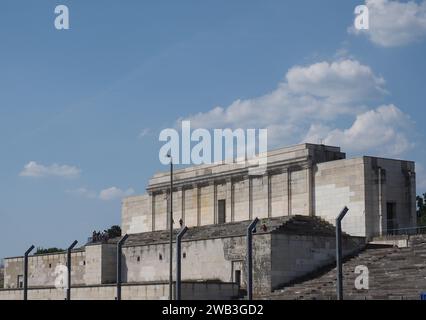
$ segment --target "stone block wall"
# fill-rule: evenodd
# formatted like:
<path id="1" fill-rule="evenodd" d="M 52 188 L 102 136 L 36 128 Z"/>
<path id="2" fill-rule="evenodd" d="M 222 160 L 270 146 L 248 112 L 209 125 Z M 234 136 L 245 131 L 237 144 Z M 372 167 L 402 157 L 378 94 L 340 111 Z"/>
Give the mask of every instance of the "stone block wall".
<path id="1" fill-rule="evenodd" d="M 105 284 L 116 283 L 117 277 L 116 264 L 117 266 L 117 248 L 116 244 L 102 244 L 102 270 L 101 268 L 102 275 L 101 284 Z"/>
<path id="2" fill-rule="evenodd" d="M 197 220 L 198 212 L 198 204 L 197 200 L 198 190 L 197 188 L 185 188 L 184 191 L 184 204 L 183 202 L 185 217 L 184 215 L 185 223 L 188 227 L 197 226 L 198 222 Z M 154 230 L 162 230 L 158 228 L 157 228 Z M 157 217 L 157 211 L 155 214 L 156 214 Z"/>
<path id="3" fill-rule="evenodd" d="M 311 211 L 311 195 L 310 170 L 306 168 L 294 168 L 289 172 L 279 172 L 258 177 L 248 177 L 225 181 L 221 181 L 214 184 L 194 185 L 188 186 L 180 190 L 176 190 L 173 195 L 174 227 L 177 228 L 179 219 L 183 219 L 186 226 L 190 227 L 215 224 L 218 220 L 218 200 L 226 200 L 226 222 L 232 222 L 249 220 L 255 217 L 263 218 L 290 215 L 309 215 Z M 169 209 L 167 192 L 123 199 L 122 216 L 122 224 L 123 232 L 129 234 L 162 230 L 166 230 L 168 226 L 168 215 Z"/>
<path id="4" fill-rule="evenodd" d="M 349 207 L 350 212 L 343 222 L 344 231 L 356 236 L 370 236 L 386 228 L 385 208 L 388 202 L 394 202 L 396 206 L 396 228 L 415 226 L 415 170 L 413 162 L 369 157 L 345 159 L 345 154 L 340 152 L 339 148 L 319 145 L 303 144 L 268 152 L 268 172 L 262 176 L 248 176 L 246 166 L 237 163 L 206 165 L 186 168 L 175 172 L 176 188 L 173 201 L 175 228 L 179 227 L 178 222 L 181 217 L 188 227 L 218 223 L 218 200 L 226 200 L 226 222 L 232 222 L 250 220 L 256 216 L 260 218 L 294 215 L 314 215 L 322 217 L 329 222 L 334 223 L 336 217 L 345 205 Z M 157 173 L 150 181 L 148 188 L 149 195 L 128 198 L 124 199 L 122 213 L 124 234 L 162 230 L 168 229 L 168 173 Z M 379 200 L 378 171 L 379 167 L 384 168 Z"/>
<path id="5" fill-rule="evenodd" d="M 85 247 L 86 251 L 86 266 L 84 274 L 85 285 L 96 285 L 102 283 L 102 271 L 101 273 L 102 267 L 102 245 L 89 245 Z"/>
<path id="6" fill-rule="evenodd" d="M 234 297 L 238 294 L 238 289 L 234 283 L 182 283 L 182 300 L 228 300 Z M 122 285 L 122 300 L 164 300 L 168 299 L 169 290 L 168 283 L 146 283 L 148 284 L 128 285 Z M 71 300 L 114 300 L 116 296 L 116 287 L 111 285 L 104 285 L 100 286 L 82 286 L 71 289 Z M 66 295 L 64 290 L 53 288 L 31 288 L 28 292 L 28 300 L 64 300 Z M 23 300 L 23 290 L 11 289 L 13 290 L 0 290 L 0 300 Z"/>
<path id="7" fill-rule="evenodd" d="M 334 263 L 336 255 L 335 248 L 335 237 L 327 236 L 304 235 L 272 234 L 271 245 L 272 256 L 271 261 L 271 270 L 270 274 L 271 280 L 271 289 L 274 290 L 300 277 L 308 274 L 316 270 L 321 267 Z M 361 237 L 344 237 L 342 243 L 344 256 L 357 252 L 365 246 L 365 239 Z"/>
<path id="8" fill-rule="evenodd" d="M 140 196 L 137 196 L 125 199 L 122 203 L 122 210 L 121 229 L 127 231 L 124 233 L 134 233 L 147 232 L 152 231 L 153 226 L 152 224 L 153 222 L 151 213 L 152 211 L 152 201 L 150 195 L 144 195 Z"/>
<path id="9" fill-rule="evenodd" d="M 366 195 L 366 213 L 367 235 L 379 235 L 380 229 L 384 235 L 387 231 L 387 204 L 391 203 L 395 205 L 395 210 L 396 218 L 393 225 L 393 229 L 416 227 L 416 191 L 415 168 L 414 162 L 370 157 L 364 157 L 365 165 Z M 379 167 L 381 175 L 379 180 Z M 379 182 L 382 184 L 379 189 Z"/>
<path id="10" fill-rule="evenodd" d="M 28 263 L 28 287 L 47 286 L 55 286 L 55 280 L 59 275 L 61 271 L 60 266 L 66 266 L 66 253 L 62 253 L 58 254 L 50 254 L 29 256 Z M 4 288 L 18 288 L 18 276 L 23 276 L 24 272 L 24 257 L 17 257 L 15 258 L 9 258 L 5 259 L 5 279 Z M 86 256 L 84 251 L 77 251 L 72 253 L 72 284 L 75 285 L 84 284 L 85 264 Z"/>
<path id="11" fill-rule="evenodd" d="M 236 269 L 241 271 L 241 283 L 242 287 L 246 287 L 246 242 L 245 237 L 232 237 L 228 238 L 222 238 L 191 241 L 183 241 L 182 246 L 182 281 L 209 281 L 232 282 L 237 280 L 234 278 Z M 130 283 L 135 282 L 158 281 L 167 281 L 169 276 L 169 245 L 166 243 L 150 245 L 127 247 L 123 247 L 123 280 Z M 268 287 L 269 278 L 268 274 L 270 269 L 270 234 L 255 235 L 254 248 L 254 255 L 256 258 L 254 262 L 255 278 L 255 289 L 260 290 L 261 287 Z M 176 262 L 175 249 L 174 251 L 173 262 L 173 268 L 175 274 Z"/>
<path id="12" fill-rule="evenodd" d="M 277 217 L 285 215 L 289 215 L 288 186 L 289 188 L 288 181 L 288 172 L 284 172 L 282 173 L 278 173 L 270 176 L 271 191 L 269 196 L 271 201 L 271 217 Z"/>
<path id="13" fill-rule="evenodd" d="M 416 227 L 415 202 L 416 189 L 415 184 L 415 169 L 414 162 L 370 157 L 362 157 L 353 159 L 341 160 L 323 163 L 316 165 L 314 179 L 314 214 L 323 218 L 327 221 L 334 224 L 337 216 L 344 206 L 348 207 L 349 211 L 342 223 L 343 231 L 355 236 L 364 236 L 369 238 L 381 232 L 385 234 L 387 230 L 387 203 L 395 204 L 396 215 L 394 224 L 394 228 Z M 381 176 L 379 178 L 379 167 Z"/>
<path id="14" fill-rule="evenodd" d="M 195 166 L 175 171 L 174 175 L 176 187 L 173 193 L 173 203 L 175 227 L 178 227 L 178 221 L 182 218 L 188 227 L 213 224 L 218 222 L 218 200 L 226 200 L 226 222 L 231 222 L 249 220 L 256 216 L 261 218 L 291 215 L 311 215 L 313 206 L 312 195 L 312 175 L 311 164 L 321 162 L 345 158 L 339 148 L 306 144 L 294 146 L 268 152 L 268 173 L 263 176 L 248 176 L 248 168 L 245 164 L 237 163 L 229 163 Z M 122 229 L 124 233 L 134 233 L 164 230 L 168 228 L 168 217 L 169 207 L 168 200 L 170 173 L 165 172 L 156 174 L 150 180 L 146 195 L 123 199 L 122 214 Z"/>
<path id="15" fill-rule="evenodd" d="M 253 271 L 254 291 L 259 294 L 269 292 L 278 286 L 315 270 L 334 261 L 335 257 L 335 238 L 331 236 L 278 234 L 267 234 L 254 234 L 253 251 Z M 236 282 L 235 275 L 236 270 L 241 270 L 241 287 L 246 289 L 246 237 L 222 238 L 182 242 L 182 281 L 207 281 Z M 169 248 L 168 243 L 152 245 L 127 247 L 123 248 L 123 280 L 128 282 L 167 281 L 169 276 Z M 344 241 L 344 255 L 348 254 L 358 250 L 364 246 L 365 238 L 351 238 Z M 173 261 L 174 275 L 176 264 L 176 256 Z"/>
<path id="16" fill-rule="evenodd" d="M 210 239 L 195 241 L 184 241 L 182 244 L 182 280 L 188 281 L 207 280 L 216 280 L 226 282 L 232 281 L 232 261 L 240 261 L 244 260 L 245 245 L 245 239 L 241 237 L 236 238 Z M 123 274 L 128 282 L 163 281 L 168 280 L 169 274 L 169 245 L 166 243 L 143 246 L 127 247 L 123 247 L 123 267 L 124 271 Z M 176 258 L 174 249 L 173 264 L 174 271 L 176 266 Z"/>
<path id="17" fill-rule="evenodd" d="M 84 283 L 87 285 L 96 285 L 112 283 L 116 282 L 116 258 L 117 250 L 115 244 L 97 244 L 93 245 L 86 245 L 86 267 L 83 273 L 84 275 Z"/>
<path id="18" fill-rule="evenodd" d="M 335 224 L 335 220 L 338 215 L 345 205 L 350 209 L 342 223 L 343 231 L 355 236 L 365 236 L 366 232 L 365 211 L 366 192 L 365 187 L 365 167 L 363 158 L 357 158 L 351 159 L 328 162 L 318 164 L 314 169 L 314 192 L 313 196 L 314 200 L 314 215 L 321 217 L 330 223 Z"/>

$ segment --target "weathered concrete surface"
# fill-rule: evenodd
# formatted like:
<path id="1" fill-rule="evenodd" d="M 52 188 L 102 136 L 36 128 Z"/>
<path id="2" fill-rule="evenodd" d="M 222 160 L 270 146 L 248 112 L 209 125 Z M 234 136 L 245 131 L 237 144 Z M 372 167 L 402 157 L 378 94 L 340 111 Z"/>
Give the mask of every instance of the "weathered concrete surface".
<path id="1" fill-rule="evenodd" d="M 28 276 L 29 274 L 28 283 L 29 287 L 46 286 L 53 286 L 60 270 L 58 267 L 62 266 L 66 266 L 66 253 L 58 253 L 54 254 L 35 255 L 29 257 Z M 5 258 L 5 277 L 4 288 L 18 288 L 18 277 L 23 276 L 24 262 L 23 257 L 18 257 L 14 258 Z M 84 284 L 86 251 L 82 250 L 72 252 L 72 284 L 77 285 Z"/>
<path id="2" fill-rule="evenodd" d="M 96 285 L 112 283 L 116 281 L 116 244 L 96 244 L 94 245 L 87 245 L 84 249 L 74 250 L 71 255 L 72 261 L 72 272 L 71 270 L 72 285 Z M 60 268 L 67 266 L 66 253 L 45 254 L 29 256 L 29 274 L 28 283 L 29 287 L 50 286 L 54 286 L 56 280 L 62 271 Z M 19 288 L 18 278 L 22 279 L 23 275 L 24 263 L 23 257 L 5 258 L 5 279 L 4 288 L 8 289 Z"/>
<path id="3" fill-rule="evenodd" d="M 334 227 L 318 218 L 306 216 L 289 216 L 283 217 L 261 219 L 253 237 L 253 270 L 254 292 L 258 294 L 270 291 L 284 282 L 289 281 L 329 262 L 334 249 Z M 231 223 L 190 228 L 182 240 L 182 281 L 203 281 L 227 283 L 229 282 L 240 283 L 241 288 L 246 288 L 247 269 L 246 262 L 246 231 L 249 221 Z M 122 278 L 125 283 L 137 283 L 169 281 L 169 232 L 165 230 L 130 235 L 123 247 L 122 256 Z M 78 252 L 84 258 L 83 267 L 73 269 L 73 284 L 98 285 L 116 282 L 116 238 L 111 243 L 87 245 L 84 252 Z M 44 275 L 45 269 L 37 269 L 37 282 L 32 280 L 35 273 L 30 267 L 29 287 L 53 286 L 55 277 L 51 274 Z M 19 262 L 16 266 L 13 259 L 7 259 L 7 274 L 22 272 L 22 258 L 14 258 Z M 348 249 L 357 250 L 364 242 L 355 240 Z M 43 257 L 30 257 L 30 265 L 36 265 L 34 259 L 43 259 Z M 173 266 L 176 267 L 176 258 L 174 254 Z M 78 259 L 73 259 L 73 264 L 77 263 Z M 14 277 L 10 276 L 9 285 Z M 16 288 L 16 284 L 8 288 Z M 179 230 L 174 230 L 175 236 Z"/>
<path id="4" fill-rule="evenodd" d="M 371 245 L 364 251 L 344 263 L 343 268 L 344 280 L 343 285 L 344 299 L 368 300 L 419 300 L 421 293 L 426 291 L 426 235 L 419 235 L 409 237 L 409 247 L 402 248 Z M 325 300 L 336 299 L 336 269 L 331 266 L 317 273 L 313 274 L 309 278 L 287 286 L 272 293 L 263 295 L 263 299 L 292 299 Z M 368 289 L 357 289 L 355 282 L 361 273 L 355 271 L 358 266 L 364 266 L 368 268 Z M 365 270 L 362 275 L 366 275 Z"/>
<path id="5" fill-rule="evenodd" d="M 313 144 L 302 144 L 269 152 L 267 173 L 262 176 L 248 176 L 248 167 L 237 163 L 196 166 L 176 171 L 173 203 L 175 228 L 181 218 L 188 227 L 207 225 L 218 223 L 218 208 L 220 200 L 225 202 L 225 222 L 233 222 L 249 220 L 255 217 L 263 218 L 293 215 L 315 215 L 334 223 L 336 217 L 345 204 L 351 211 L 343 221 L 343 230 L 351 235 L 368 237 L 387 232 L 390 226 L 395 229 L 415 226 L 415 169 L 414 162 L 370 157 L 345 159 L 345 154 L 340 152 L 340 148 Z M 169 172 L 157 173 L 150 181 L 147 195 L 123 199 L 122 216 L 123 233 L 136 233 L 163 230 L 168 228 L 169 196 Z M 387 209 L 389 204 L 395 204 L 395 217 L 391 217 Z"/>
<path id="6" fill-rule="evenodd" d="M 390 225 L 392 229 L 416 227 L 415 206 L 415 170 L 413 162 L 371 157 L 361 157 L 355 159 L 341 160 L 321 163 L 316 166 L 314 197 L 315 201 L 315 215 L 322 217 L 331 223 L 335 222 L 336 214 L 343 208 L 342 204 L 346 205 L 350 210 L 342 223 L 343 230 L 351 235 L 371 237 L 381 233 L 386 234 Z M 396 217 L 392 220 L 387 208 L 388 204 L 394 204 Z"/>
<path id="7" fill-rule="evenodd" d="M 335 261 L 335 254 L 336 250 L 335 243 L 335 237 L 329 236 L 301 235 L 290 236 L 285 234 L 272 234 L 272 254 L 271 287 L 269 291 L 273 290 L 281 286 L 316 270 Z M 343 238 L 343 252 L 344 256 L 352 254 L 361 250 L 365 244 L 364 238 Z"/>
<path id="8" fill-rule="evenodd" d="M 335 230 L 333 226 L 315 217 L 299 216 L 291 216 L 278 218 L 262 219 L 253 238 L 253 251 L 254 289 L 255 293 L 268 292 L 286 281 L 290 281 L 328 263 L 334 259 L 335 249 Z M 190 228 L 182 243 L 182 279 L 186 281 L 208 280 L 228 282 L 236 281 L 235 276 L 238 269 L 241 274 L 240 280 L 242 288 L 246 288 L 246 241 L 245 232 L 250 221 Z M 128 282 L 153 281 L 158 280 L 167 281 L 169 274 L 169 248 L 167 231 L 160 231 L 152 233 L 145 233 L 130 236 L 123 249 L 123 279 Z M 365 243 L 364 238 L 345 238 L 346 254 L 359 250 Z M 172 264 L 176 266 L 176 256 Z M 266 231 L 261 230 L 264 223 Z"/>
<path id="9" fill-rule="evenodd" d="M 88 285 L 96 285 L 112 283 L 116 282 L 116 255 L 117 253 L 116 244 L 97 244 L 95 245 L 90 245 L 86 246 L 86 267 L 84 271 L 84 283 Z"/>
<path id="10" fill-rule="evenodd" d="M 197 226 L 218 223 L 217 206 L 218 201 L 226 200 L 226 222 L 243 221 L 251 219 L 255 216 L 262 218 L 301 214 L 309 216 L 312 212 L 312 164 L 344 158 L 345 154 L 340 152 L 340 148 L 334 147 L 309 144 L 303 144 L 268 152 L 268 174 L 263 176 L 248 176 L 248 167 L 239 163 L 206 165 L 192 167 L 175 171 L 174 175 L 175 181 L 174 199 L 173 203 L 175 226 L 181 217 L 187 226 Z M 147 195 L 127 198 L 123 200 L 122 215 L 122 226 L 125 233 L 137 233 L 167 229 L 167 222 L 169 182 L 169 173 L 157 173 L 150 181 Z"/>
<path id="11" fill-rule="evenodd" d="M 405 248 L 409 247 L 410 243 L 409 238 L 410 240 L 410 235 L 389 235 L 385 236 L 379 237 L 374 237 L 369 243 L 373 245 L 384 245 L 396 247 L 401 248 Z"/>

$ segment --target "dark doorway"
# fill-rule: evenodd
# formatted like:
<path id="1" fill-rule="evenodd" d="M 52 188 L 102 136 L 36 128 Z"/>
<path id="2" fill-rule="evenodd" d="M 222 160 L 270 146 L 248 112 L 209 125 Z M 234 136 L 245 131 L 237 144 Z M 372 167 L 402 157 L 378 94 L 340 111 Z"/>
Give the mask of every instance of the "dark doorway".
<path id="1" fill-rule="evenodd" d="M 23 288 L 23 281 L 24 283 L 23 279 L 23 275 L 18 275 L 17 278 L 17 284 L 18 288 Z"/>
<path id="2" fill-rule="evenodd" d="M 387 217 L 387 233 L 390 234 L 397 234 L 397 230 L 394 230 L 397 228 L 396 219 L 396 203 L 391 202 L 387 202 L 387 211 L 386 209 Z"/>
<path id="3" fill-rule="evenodd" d="M 235 282 L 238 286 L 239 289 L 241 286 L 241 270 L 235 270 L 235 278 L 234 280 Z"/>
<path id="4" fill-rule="evenodd" d="M 226 221 L 226 200 L 218 200 L 218 223 L 220 224 L 224 224 Z"/>

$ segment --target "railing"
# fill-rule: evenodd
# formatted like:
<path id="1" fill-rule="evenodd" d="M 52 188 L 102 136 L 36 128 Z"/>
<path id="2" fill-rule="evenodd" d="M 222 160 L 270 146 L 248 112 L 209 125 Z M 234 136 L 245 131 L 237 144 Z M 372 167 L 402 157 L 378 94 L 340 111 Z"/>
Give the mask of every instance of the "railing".
<path id="1" fill-rule="evenodd" d="M 92 237 L 88 237 L 87 242 L 87 244 L 102 243 L 106 243 L 111 239 L 108 237 L 102 237 L 95 239 Z"/>
<path id="2" fill-rule="evenodd" d="M 419 227 L 414 227 L 402 228 L 390 229 L 384 230 L 383 234 L 381 235 L 378 233 L 373 235 L 372 237 L 381 237 L 392 236 L 405 235 L 409 235 L 426 234 L 426 226 L 423 226 Z"/>

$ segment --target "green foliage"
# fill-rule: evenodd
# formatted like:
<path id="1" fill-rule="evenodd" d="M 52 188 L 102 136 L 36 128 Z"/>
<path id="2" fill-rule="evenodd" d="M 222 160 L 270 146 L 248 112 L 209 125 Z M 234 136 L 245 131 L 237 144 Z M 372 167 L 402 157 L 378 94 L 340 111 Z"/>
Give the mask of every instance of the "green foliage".
<path id="1" fill-rule="evenodd" d="M 111 240 L 111 238 L 121 237 L 122 231 L 120 226 L 116 225 L 113 226 L 107 230 L 108 236 Z"/>
<path id="2" fill-rule="evenodd" d="M 426 226 L 426 194 L 425 192 L 422 196 L 418 196 L 416 197 L 417 205 L 417 212 L 418 226 Z"/>
<path id="3" fill-rule="evenodd" d="M 54 253 L 60 253 L 65 251 L 64 249 L 56 248 L 57 247 L 49 248 L 45 249 L 41 247 L 38 247 L 36 253 L 35 251 L 35 255 L 47 254 Z"/>
<path id="4" fill-rule="evenodd" d="M 102 231 L 104 232 L 100 232 L 94 231 L 92 235 L 92 242 L 96 242 L 103 241 L 101 242 L 107 241 L 114 238 L 121 237 L 122 232 L 121 227 L 117 225 L 113 225 L 107 230 Z"/>

